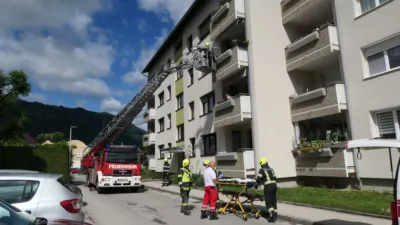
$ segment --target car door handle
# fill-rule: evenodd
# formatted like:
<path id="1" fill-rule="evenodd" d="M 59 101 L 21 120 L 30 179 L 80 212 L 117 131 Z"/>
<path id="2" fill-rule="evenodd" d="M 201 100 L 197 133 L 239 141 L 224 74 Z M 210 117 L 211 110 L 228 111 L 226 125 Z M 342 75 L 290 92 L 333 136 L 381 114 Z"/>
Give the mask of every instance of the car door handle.
<path id="1" fill-rule="evenodd" d="M 31 210 L 25 210 L 26 213 L 31 214 L 32 213 Z"/>

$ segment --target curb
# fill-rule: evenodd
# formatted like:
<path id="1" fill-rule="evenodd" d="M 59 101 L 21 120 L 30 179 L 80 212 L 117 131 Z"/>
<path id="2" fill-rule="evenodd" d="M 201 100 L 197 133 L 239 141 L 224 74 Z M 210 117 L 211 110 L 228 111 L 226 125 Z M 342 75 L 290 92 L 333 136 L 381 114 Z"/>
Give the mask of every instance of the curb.
<path id="1" fill-rule="evenodd" d="M 322 224 L 308 220 L 306 220 L 287 215 L 279 214 L 279 219 L 286 220 L 284 221 L 298 223 L 304 225 L 322 225 Z M 166 192 L 175 195 L 180 195 L 178 192 L 167 190 L 161 188 L 151 187 L 146 186 L 147 189 L 153 190 L 161 192 Z M 267 213 L 267 211 L 264 207 L 260 206 L 262 207 L 258 207 L 262 213 Z M 191 199 L 198 200 L 202 201 L 203 199 L 204 198 L 194 197 L 190 196 Z M 243 206 L 245 209 L 249 209 L 251 207 L 246 205 L 245 205 Z"/>
<path id="2" fill-rule="evenodd" d="M 362 216 L 375 218 L 384 219 L 390 220 L 392 218 L 389 216 L 381 215 L 354 211 L 341 209 L 327 207 L 321 206 L 316 206 L 308 204 L 303 203 L 299 203 L 287 201 L 279 201 L 278 199 L 278 203 L 281 203 L 291 205 L 306 207 L 316 209 L 320 209 L 329 211 L 333 211 L 337 212 L 350 214 Z M 166 190 L 160 188 L 159 190 L 166 191 Z M 315 225 L 319 225 L 316 223 L 312 224 Z M 154 180 L 152 181 L 156 181 L 158 180 Z"/>

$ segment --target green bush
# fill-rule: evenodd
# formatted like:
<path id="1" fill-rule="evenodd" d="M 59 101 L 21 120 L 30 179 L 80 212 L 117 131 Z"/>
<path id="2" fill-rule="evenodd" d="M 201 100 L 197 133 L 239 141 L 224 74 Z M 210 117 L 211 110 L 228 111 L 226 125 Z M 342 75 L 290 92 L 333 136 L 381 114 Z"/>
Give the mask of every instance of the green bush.
<path id="1" fill-rule="evenodd" d="M 36 145 L 14 144 L 4 144 L 0 145 L 0 169 L 16 169 L 33 170 L 48 173 L 59 174 L 63 174 L 65 178 L 69 179 L 69 146 L 64 142 L 54 144 L 50 145 Z"/>
<path id="2" fill-rule="evenodd" d="M 156 171 L 151 171 L 146 169 L 142 169 L 141 171 L 141 175 L 142 179 L 160 179 L 162 178 L 162 174 L 160 173 L 154 172 Z"/>

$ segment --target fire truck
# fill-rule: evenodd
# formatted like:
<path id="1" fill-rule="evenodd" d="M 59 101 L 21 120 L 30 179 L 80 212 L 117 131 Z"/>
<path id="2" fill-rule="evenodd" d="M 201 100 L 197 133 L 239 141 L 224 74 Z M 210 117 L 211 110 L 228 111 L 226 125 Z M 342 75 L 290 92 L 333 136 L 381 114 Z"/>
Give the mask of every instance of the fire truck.
<path id="1" fill-rule="evenodd" d="M 82 159 L 81 166 L 86 172 L 86 184 L 91 190 L 96 189 L 99 194 L 103 192 L 105 188 L 127 187 L 136 190 L 141 186 L 141 176 L 140 151 L 137 147 L 119 146 L 112 145 L 113 141 L 129 126 L 145 106 L 148 101 L 152 99 L 155 92 L 161 85 L 162 83 L 170 74 L 187 69 L 194 68 L 204 73 L 209 73 L 214 71 L 215 66 L 213 48 L 206 44 L 206 46 L 196 46 L 178 62 L 169 63 L 160 68 L 153 77 L 149 78 L 149 81 L 142 89 L 103 129 L 90 143 L 84 151 L 84 155 Z"/>

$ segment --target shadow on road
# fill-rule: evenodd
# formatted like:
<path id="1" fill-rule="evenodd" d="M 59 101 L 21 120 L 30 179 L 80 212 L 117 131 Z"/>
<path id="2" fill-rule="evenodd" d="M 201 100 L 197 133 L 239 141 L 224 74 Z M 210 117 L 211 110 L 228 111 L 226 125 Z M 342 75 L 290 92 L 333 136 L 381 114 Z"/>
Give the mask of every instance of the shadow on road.
<path id="1" fill-rule="evenodd" d="M 105 195 L 112 194 L 125 194 L 129 193 L 134 194 L 143 193 L 149 190 L 146 188 L 140 188 L 133 190 L 132 190 L 128 188 L 108 188 L 110 189 L 105 189 L 104 192 Z"/>
<path id="2" fill-rule="evenodd" d="M 88 205 L 88 203 L 84 201 L 83 203 L 83 207 L 86 207 L 84 206 Z"/>
<path id="3" fill-rule="evenodd" d="M 83 181 L 76 181 L 72 180 L 71 183 L 77 186 L 82 185 L 83 185 L 87 182 Z"/>
<path id="4" fill-rule="evenodd" d="M 371 225 L 370 223 L 358 222 L 353 222 L 337 219 L 329 219 L 331 220 L 326 220 L 315 222 L 314 221 L 313 225 Z"/>

